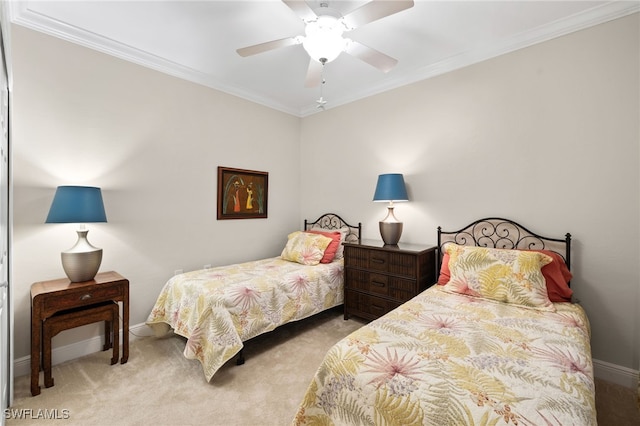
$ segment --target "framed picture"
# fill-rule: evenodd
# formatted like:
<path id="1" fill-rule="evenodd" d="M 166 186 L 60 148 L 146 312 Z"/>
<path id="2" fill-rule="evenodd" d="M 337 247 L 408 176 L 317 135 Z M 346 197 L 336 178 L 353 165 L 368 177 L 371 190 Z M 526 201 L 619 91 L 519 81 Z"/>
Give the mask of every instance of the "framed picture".
<path id="1" fill-rule="evenodd" d="M 268 172 L 263 172 L 223 167 L 218 166 L 218 173 L 217 204 L 217 220 L 231 219 L 267 218 L 268 192 Z"/>

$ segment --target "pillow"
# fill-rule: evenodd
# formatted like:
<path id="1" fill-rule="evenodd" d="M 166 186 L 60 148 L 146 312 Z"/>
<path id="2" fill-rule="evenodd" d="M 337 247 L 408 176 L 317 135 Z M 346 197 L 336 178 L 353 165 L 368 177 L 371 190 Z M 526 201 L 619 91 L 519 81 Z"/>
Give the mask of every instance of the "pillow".
<path id="1" fill-rule="evenodd" d="M 545 282 L 548 297 L 551 302 L 571 302 L 573 292 L 568 284 L 572 278 L 572 274 L 569 270 L 562 256 L 555 252 L 548 250 L 532 250 L 546 254 L 552 258 L 552 262 L 545 265 L 541 269 Z M 450 279 L 449 261 L 450 257 L 445 251 L 440 270 L 440 274 L 437 283 L 440 285 L 446 285 Z"/>
<path id="2" fill-rule="evenodd" d="M 556 311 L 548 296 L 545 283 L 541 268 L 552 261 L 552 258 L 543 253 L 533 251 L 511 250 L 449 244 L 446 248 L 449 257 L 450 280 L 443 288 L 448 291 L 520 306 L 547 311 Z"/>
<path id="3" fill-rule="evenodd" d="M 548 250 L 532 250 L 535 251 L 540 252 L 552 258 L 552 262 L 542 267 L 542 272 L 546 282 L 547 293 L 551 302 L 571 302 L 573 292 L 568 284 L 572 278 L 572 274 L 569 270 L 562 256 L 555 252 Z"/>
<path id="4" fill-rule="evenodd" d="M 317 265 L 323 257 L 326 249 L 332 241 L 332 239 L 320 234 L 314 234 L 300 231 L 296 231 L 288 235 L 288 241 L 280 256 L 285 260 L 296 262 L 305 265 Z"/>
<path id="5" fill-rule="evenodd" d="M 449 254 L 445 251 L 442 261 L 440 269 L 440 274 L 438 279 L 437 284 L 441 285 L 445 285 L 449 282 L 450 278 L 449 262 L 450 258 Z"/>
<path id="6" fill-rule="evenodd" d="M 329 232 L 339 232 L 341 235 L 341 239 L 334 259 L 343 259 L 344 246 L 342 244 L 345 240 L 347 235 L 350 233 L 350 229 L 347 227 L 343 227 L 341 228 L 328 230 L 328 229 L 317 226 L 315 226 L 310 229 L 314 231 Z"/>
<path id="7" fill-rule="evenodd" d="M 337 231 L 327 232 L 312 229 L 305 232 L 312 233 L 322 235 L 331 239 L 329 246 L 325 249 L 324 254 L 319 263 L 331 263 L 334 259 L 337 251 L 341 244 L 341 233 Z"/>

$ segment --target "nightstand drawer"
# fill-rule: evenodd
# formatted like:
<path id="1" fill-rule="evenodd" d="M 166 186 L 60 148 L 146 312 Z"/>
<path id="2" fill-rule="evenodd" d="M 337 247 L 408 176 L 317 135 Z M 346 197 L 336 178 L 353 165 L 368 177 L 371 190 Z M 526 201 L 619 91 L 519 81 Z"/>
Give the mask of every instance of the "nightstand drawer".
<path id="1" fill-rule="evenodd" d="M 346 269 L 346 287 L 375 295 L 380 295 L 389 297 L 401 301 L 405 301 L 415 296 L 416 280 L 409 280 L 384 274 L 351 269 Z"/>
<path id="2" fill-rule="evenodd" d="M 375 319 L 389 312 L 402 304 L 402 303 L 389 300 L 366 294 L 355 291 L 347 290 L 345 300 L 345 308 L 348 309 L 350 313 L 368 319 Z"/>
<path id="3" fill-rule="evenodd" d="M 388 253 L 387 268 L 388 273 L 414 279 L 416 278 L 416 273 L 418 262 L 417 256 L 403 253 Z"/>
<path id="4" fill-rule="evenodd" d="M 95 304 L 100 302 L 113 300 L 115 298 L 122 296 L 122 286 L 106 285 L 102 287 L 98 285 L 88 289 L 80 289 L 80 291 L 66 291 L 62 294 L 46 298 L 44 304 L 44 310 L 47 311 L 51 310 L 55 311 L 64 310 L 81 306 Z"/>
<path id="5" fill-rule="evenodd" d="M 379 250 L 370 250 L 362 248 L 348 247 L 344 248 L 349 252 L 345 256 L 345 267 L 350 268 L 355 268 L 391 274 L 415 279 L 418 260 L 416 256 L 411 254 L 387 252 Z"/>
<path id="6" fill-rule="evenodd" d="M 345 267 L 350 267 L 375 271 L 386 272 L 388 268 L 389 260 L 388 252 L 378 251 L 347 246 L 345 248 Z"/>
<path id="7" fill-rule="evenodd" d="M 368 269 L 369 263 L 369 254 L 370 250 L 367 249 L 349 246 L 344 246 L 344 264 L 345 268 L 351 267 L 355 268 L 364 269 Z"/>
<path id="8" fill-rule="evenodd" d="M 384 295 L 389 295 L 389 277 L 385 275 L 380 274 L 370 273 L 368 283 L 368 291 L 379 294 Z"/>
<path id="9" fill-rule="evenodd" d="M 373 271 L 387 272 L 389 265 L 389 254 L 385 252 L 379 251 L 370 251 L 369 258 L 369 269 Z"/>
<path id="10" fill-rule="evenodd" d="M 348 269 L 345 271 L 346 275 L 345 285 L 348 289 L 356 289 L 365 292 L 371 292 L 383 295 L 388 295 L 388 276 L 380 274 L 371 273 L 361 270 Z"/>

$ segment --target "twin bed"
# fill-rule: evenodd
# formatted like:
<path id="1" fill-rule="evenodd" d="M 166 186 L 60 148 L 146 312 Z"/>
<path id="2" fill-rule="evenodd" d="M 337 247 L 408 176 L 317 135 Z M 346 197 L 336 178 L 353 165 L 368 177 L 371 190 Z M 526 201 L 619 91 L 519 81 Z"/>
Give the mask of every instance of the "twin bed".
<path id="1" fill-rule="evenodd" d="M 361 225 L 350 225 L 336 214 L 328 213 L 313 221 L 304 220 L 304 232 L 298 231 L 290 234 L 281 256 L 231 265 L 188 272 L 174 276 L 165 284 L 146 322 L 154 331 L 157 337 L 171 331 L 187 339 L 184 356 L 189 359 L 197 359 L 202 364 L 205 376 L 208 382 L 223 364 L 238 354 L 237 364 L 245 363 L 242 350 L 245 341 L 290 322 L 303 319 L 343 303 L 343 262 L 341 254 L 341 242 L 359 240 Z M 330 250 L 334 258 L 326 259 Z"/>
<path id="2" fill-rule="evenodd" d="M 406 425 L 595 425 L 596 421 L 589 324 L 583 308 L 570 302 L 570 234 L 564 240 L 542 237 L 509 220 L 491 218 L 477 221 L 458 231 L 445 232 L 438 228 L 438 249 L 441 265 L 438 283 L 404 304 L 346 337 L 329 350 L 304 395 L 293 424 Z"/>
<path id="3" fill-rule="evenodd" d="M 417 424 L 450 425 L 596 425 L 596 419 L 589 325 L 584 309 L 571 301 L 570 274 L 571 235 L 561 239 L 542 237 L 507 219 L 491 218 L 476 221 L 456 232 L 438 230 L 438 283 L 392 311 L 347 336 L 328 351 L 302 399 L 292 424 L 409 425 Z M 176 276 L 165 285 L 148 320 L 149 325 L 164 332 L 170 328 L 187 339 L 184 355 L 201 361 L 208 381 L 220 366 L 243 349 L 243 342 L 286 323 L 304 318 L 343 303 L 343 264 L 339 254 L 330 262 L 305 265 L 287 259 L 292 234 L 282 256 L 249 263 L 198 271 Z M 342 231 L 340 241 L 360 239 L 360 226 L 351 226 L 331 213 L 303 226 L 305 230 Z"/>

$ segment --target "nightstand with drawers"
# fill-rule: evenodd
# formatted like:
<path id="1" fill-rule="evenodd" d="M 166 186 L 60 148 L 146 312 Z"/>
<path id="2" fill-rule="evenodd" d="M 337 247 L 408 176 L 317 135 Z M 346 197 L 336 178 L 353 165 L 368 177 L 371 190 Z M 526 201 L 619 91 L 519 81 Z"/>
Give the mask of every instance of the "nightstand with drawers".
<path id="1" fill-rule="evenodd" d="M 432 246 L 401 243 L 395 246 L 386 246 L 382 241 L 368 240 L 363 240 L 359 242 L 344 242 L 345 285 L 344 306 L 344 316 L 345 320 L 353 315 L 370 320 L 376 319 L 404 303 L 432 285 L 436 283 L 436 247 Z"/>

